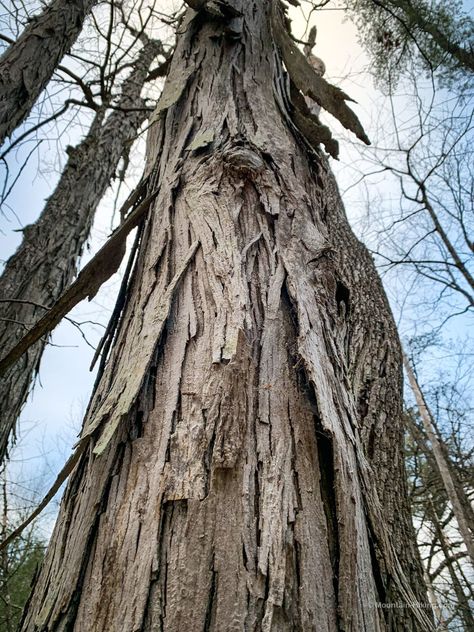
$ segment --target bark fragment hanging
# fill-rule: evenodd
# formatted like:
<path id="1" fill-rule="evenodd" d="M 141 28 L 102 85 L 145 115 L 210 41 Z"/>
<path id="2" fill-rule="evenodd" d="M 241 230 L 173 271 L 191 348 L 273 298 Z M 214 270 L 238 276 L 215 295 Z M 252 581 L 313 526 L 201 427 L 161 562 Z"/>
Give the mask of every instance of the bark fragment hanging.
<path id="1" fill-rule="evenodd" d="M 353 111 L 347 106 L 346 101 L 354 101 L 339 88 L 329 83 L 315 72 L 304 55 L 292 40 L 287 30 L 282 7 L 280 3 L 272 2 L 272 27 L 274 39 L 280 51 L 285 65 L 292 81 L 296 88 L 319 104 L 324 109 L 337 118 L 344 127 L 352 132 L 366 144 L 371 144 L 359 120 Z M 327 133 L 324 129 L 319 141 L 324 143 Z M 318 131 L 313 128 L 312 137 L 317 139 Z M 329 151 L 333 156 L 334 150 L 334 145 Z"/>
<path id="2" fill-rule="evenodd" d="M 13 364 L 18 360 L 25 351 L 43 336 L 49 333 L 72 308 L 85 298 L 93 298 L 103 283 L 109 279 L 118 269 L 125 254 L 126 237 L 139 223 L 156 195 L 156 193 L 147 198 L 137 205 L 98 252 L 81 271 L 77 278 L 57 301 L 19 342 L 0 362 L 0 377 Z M 131 197 L 135 201 L 137 194 L 136 190 Z M 131 203 L 129 198 L 126 204 L 129 208 Z M 140 187 L 137 191 L 143 191 Z"/>

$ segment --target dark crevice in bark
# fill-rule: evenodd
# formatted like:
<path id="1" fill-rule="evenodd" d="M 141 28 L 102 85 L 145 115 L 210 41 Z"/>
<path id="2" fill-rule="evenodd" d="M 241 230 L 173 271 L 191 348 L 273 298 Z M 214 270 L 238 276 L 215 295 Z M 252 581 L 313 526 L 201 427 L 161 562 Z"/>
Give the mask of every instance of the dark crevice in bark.
<path id="1" fill-rule="evenodd" d="M 268 422 L 268 437 L 269 453 L 270 457 L 274 457 L 273 445 L 272 436 L 273 438 L 272 425 L 271 420 L 269 424 Z M 271 384 L 266 387 L 268 388 L 273 388 L 273 384 L 272 386 Z"/>
<path id="2" fill-rule="evenodd" d="M 133 421 L 130 426 L 129 435 L 130 440 L 133 441 L 142 437 L 144 432 L 144 411 L 140 410 L 137 410 L 136 413 L 131 415 Z"/>
<path id="3" fill-rule="evenodd" d="M 167 556 L 169 544 L 168 538 L 170 538 L 169 532 L 171 528 L 171 520 L 174 504 L 172 501 L 165 501 L 162 505 L 161 522 L 161 526 L 158 544 L 158 576 L 157 581 L 159 582 L 161 607 L 159 611 L 159 620 L 160 630 L 164 630 L 164 620 L 166 616 L 166 610 L 167 604 L 166 595 L 168 572 L 168 563 Z M 155 595 L 150 596 L 155 598 Z M 146 627 L 149 629 L 150 625 Z"/>
<path id="4" fill-rule="evenodd" d="M 339 548 L 338 520 L 336 497 L 333 443 L 331 438 L 323 430 L 319 419 L 316 415 L 314 419 L 320 471 L 320 491 L 326 518 L 329 550 L 333 572 L 333 579 L 334 593 L 337 599 L 339 591 L 339 559 L 340 555 Z"/>
<path id="5" fill-rule="evenodd" d="M 211 573 L 211 581 L 209 591 L 207 604 L 205 616 L 204 632 L 208 632 L 213 629 L 213 625 L 215 617 L 215 613 L 217 593 L 217 573 L 214 567 L 214 560 L 213 563 L 213 567 Z"/>
<path id="6" fill-rule="evenodd" d="M 214 425 L 209 442 L 206 450 L 204 454 L 205 483 L 204 492 L 204 499 L 208 496 L 212 480 L 212 458 L 213 456 L 216 438 L 216 432 L 217 428 L 215 424 Z M 203 410 L 202 409 L 202 413 L 205 420 L 205 427 L 208 427 L 207 415 L 207 411 Z"/>
<path id="7" fill-rule="evenodd" d="M 321 218 L 324 223 L 326 223 L 328 214 L 328 206 L 325 202 L 322 206 L 320 213 Z"/>
<path id="8" fill-rule="evenodd" d="M 172 420 L 170 433 L 171 439 L 173 435 L 175 431 L 178 423 L 181 417 L 181 401 L 182 394 L 181 396 L 181 391 L 179 391 L 175 409 L 173 412 L 172 416 Z"/>
<path id="9" fill-rule="evenodd" d="M 285 283 L 282 284 L 281 297 L 282 305 L 288 314 L 294 331 L 292 333 L 291 339 L 296 340 L 299 334 L 299 325 L 298 318 L 297 309 L 289 294 L 288 289 Z M 297 362 L 293 363 L 297 365 Z"/>
<path id="10" fill-rule="evenodd" d="M 376 427 L 374 425 L 370 427 L 367 449 L 367 455 L 370 461 L 374 458 L 375 447 L 376 431 Z"/>
<path id="11" fill-rule="evenodd" d="M 297 586 L 298 591 L 302 582 L 301 581 L 301 546 L 298 540 L 295 537 L 294 542 L 294 547 L 295 569 L 296 580 Z"/>
<path id="12" fill-rule="evenodd" d="M 259 460 L 254 472 L 254 511 L 255 519 L 256 541 L 256 546 L 258 550 L 261 543 L 260 514 L 260 485 L 259 480 L 261 475 L 262 465 Z M 258 561 L 256 558 L 255 563 L 257 566 Z M 257 555 L 257 549 L 255 552 Z"/>
<path id="13" fill-rule="evenodd" d="M 276 178 L 278 183 L 279 178 L 278 173 L 278 166 L 275 161 L 272 155 L 262 150 L 261 155 L 261 156 L 264 161 L 267 165 L 270 170 L 274 173 L 275 173 Z"/>
<path id="14" fill-rule="evenodd" d="M 137 555 L 139 551 L 140 537 L 142 529 L 142 524 L 143 523 L 139 522 L 138 527 L 136 538 L 135 553 L 135 555 Z"/>
<path id="15" fill-rule="evenodd" d="M 162 563 L 166 529 L 168 516 L 167 507 L 168 503 L 164 502 L 162 506 L 162 510 L 160 516 L 160 523 L 157 540 L 157 567 L 155 571 L 151 571 L 149 582 L 148 592 L 141 625 L 140 631 L 145 632 L 151 629 L 153 622 L 153 606 L 158 598 L 158 591 L 160 588 L 160 584 L 162 577 Z M 163 631 L 163 617 L 159 616 L 159 630 Z"/>
<path id="16" fill-rule="evenodd" d="M 363 385 L 359 395 L 358 401 L 358 405 L 357 409 L 360 421 L 363 421 L 369 412 L 369 406 L 370 394 L 373 382 L 372 378 L 367 378 Z"/>
<path id="17" fill-rule="evenodd" d="M 265 603 L 268 599 L 270 590 L 270 574 L 268 571 L 267 574 L 265 576 L 265 583 L 263 600 Z"/>
<path id="18" fill-rule="evenodd" d="M 387 373 L 388 348 L 387 346 L 386 346 L 383 357 L 382 358 L 379 365 L 379 377 L 381 378 L 385 378 Z"/>
<path id="19" fill-rule="evenodd" d="M 156 397 L 156 377 L 158 360 L 160 356 L 160 350 L 165 347 L 169 329 L 172 325 L 168 320 L 163 329 L 162 335 L 157 345 L 157 348 L 153 354 L 150 364 L 144 376 L 142 389 L 139 397 L 137 401 L 134 405 L 130 417 L 131 421 L 130 425 L 129 434 L 131 439 L 135 440 L 142 437 L 144 432 L 144 426 L 149 412 L 154 409 Z"/>
<path id="20" fill-rule="evenodd" d="M 369 537 L 368 539 L 375 583 L 378 595 L 378 601 L 384 604 L 387 596 L 387 588 L 385 584 L 383 576 L 380 568 L 378 556 L 376 550 L 376 544 L 374 540 L 372 531 L 369 524 Z"/>
<path id="21" fill-rule="evenodd" d="M 295 440 L 295 432 L 291 412 L 290 402 L 288 400 L 288 418 L 290 427 L 291 437 L 292 468 L 293 475 L 293 479 L 294 487 L 297 499 L 297 504 L 296 513 L 302 509 L 302 504 L 301 491 L 300 487 L 298 470 L 296 461 L 297 453 L 297 448 Z"/>
<path id="22" fill-rule="evenodd" d="M 157 544 L 157 566 L 156 579 L 151 580 L 145 610 L 147 614 L 143 621 L 142 630 L 149 630 L 156 629 L 158 624 L 160 631 L 165 629 L 165 622 L 167 615 L 167 603 L 168 577 L 170 561 L 170 553 L 173 549 L 174 529 L 176 523 L 185 519 L 188 509 L 187 500 L 164 501 L 161 506 L 160 525 Z"/>
<path id="23" fill-rule="evenodd" d="M 104 487 L 103 493 L 101 496 L 96 513 L 96 518 L 100 518 L 101 514 L 106 513 L 111 488 L 114 477 L 123 475 L 122 467 L 123 465 L 126 447 L 125 443 L 121 442 L 116 446 L 113 464 L 111 468 L 111 472 Z"/>
<path id="24" fill-rule="evenodd" d="M 348 316 L 350 308 L 350 292 L 346 285 L 340 281 L 337 281 L 336 286 L 335 300 L 337 305 L 338 313 L 341 316 Z"/>
<path id="25" fill-rule="evenodd" d="M 149 588 L 146 603 L 143 614 L 143 618 L 138 632 L 147 632 L 150 628 L 150 624 L 149 620 L 150 618 L 151 602 L 153 598 L 155 592 L 157 579 L 156 574 L 151 573 L 149 581 Z M 160 632 L 161 632 L 163 626 L 160 626 Z"/>
<path id="26" fill-rule="evenodd" d="M 248 571 L 248 559 L 247 554 L 245 549 L 245 545 L 246 544 L 242 543 L 242 557 L 244 566 L 247 571 Z"/>
<path id="27" fill-rule="evenodd" d="M 125 451 L 125 443 L 120 443 L 116 448 L 116 452 L 110 474 L 105 484 L 99 501 L 97 510 L 94 521 L 90 528 L 85 549 L 88 552 L 93 551 L 99 529 L 101 515 L 106 512 L 109 497 L 114 477 L 121 472 Z M 76 618 L 82 592 L 82 588 L 90 561 L 87 555 L 82 558 L 81 565 L 76 585 L 71 594 L 71 598 L 68 604 L 66 611 L 61 614 L 61 619 L 53 622 L 49 622 L 45 629 L 52 632 L 59 630 L 66 632 L 73 632 Z"/>

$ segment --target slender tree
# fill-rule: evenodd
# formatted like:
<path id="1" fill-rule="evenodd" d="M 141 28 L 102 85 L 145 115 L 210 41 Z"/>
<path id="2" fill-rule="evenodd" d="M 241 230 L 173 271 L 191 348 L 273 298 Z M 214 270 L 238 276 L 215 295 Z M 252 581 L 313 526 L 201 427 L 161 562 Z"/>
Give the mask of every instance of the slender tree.
<path id="1" fill-rule="evenodd" d="M 454 593 L 459 617 L 465 631 L 468 632 L 474 628 L 474 618 L 468 596 L 455 571 L 456 564 L 456 560 L 452 560 L 452 548 L 443 530 L 443 522 L 437 514 L 432 501 L 429 503 L 429 510 L 428 515 L 435 531 L 436 539 L 439 543 L 444 559 L 451 563 L 447 563 L 447 571 L 449 575 L 451 587 Z"/>
<path id="2" fill-rule="evenodd" d="M 404 355 L 404 365 L 411 388 L 415 397 L 418 409 L 423 426 L 430 443 L 434 458 L 449 501 L 451 503 L 456 520 L 465 545 L 472 563 L 474 567 L 474 538 L 462 503 L 459 497 L 450 468 L 443 452 L 441 444 L 433 426 L 431 414 L 427 406 L 415 374 L 407 357 Z"/>
<path id="3" fill-rule="evenodd" d="M 425 571 L 425 582 L 429 588 L 430 600 L 434 606 L 437 629 L 470 631 L 473 627 L 472 610 L 470 606 L 473 596 L 473 592 L 470 580 L 470 570 L 466 552 L 456 536 L 453 527 L 453 514 L 446 502 L 445 496 L 437 479 L 438 474 L 437 469 L 433 470 L 430 462 L 420 450 L 417 459 L 420 468 L 411 498 L 413 515 L 417 526 L 420 551 Z M 412 462 L 414 454 L 411 449 L 409 458 Z"/>
<path id="4" fill-rule="evenodd" d="M 0 145 L 25 120 L 39 96 L 49 81 L 65 53 L 69 51 L 81 31 L 85 18 L 97 0 L 54 0 L 38 15 L 32 16 L 22 34 L 8 47 L 0 58 Z"/>
<path id="5" fill-rule="evenodd" d="M 305 107 L 302 90 L 365 137 L 344 102 L 345 96 L 316 75 L 290 39 L 279 2 L 265 0 L 249 2 L 193 2 L 178 30 L 180 37 L 149 137 L 147 157 L 148 195 L 157 195 L 145 221 L 138 255 L 112 349 L 89 406 L 80 443 L 82 450 L 66 491 L 51 544 L 22 623 L 21 630 L 302 630 L 335 631 L 430 630 L 431 624 L 407 506 L 402 446 L 401 354 L 394 323 L 371 257 L 350 230 L 337 188 L 317 139 L 333 152 L 334 145 Z"/>
<path id="6" fill-rule="evenodd" d="M 49 198 L 39 219 L 24 229 L 22 242 L 16 253 L 8 260 L 0 279 L 0 346 L 6 350 L 10 349 L 56 300 L 75 276 L 78 260 L 88 237 L 96 209 L 117 170 L 120 159 L 126 154 L 140 127 L 150 114 L 150 109 L 141 94 L 152 63 L 163 50 L 161 43 L 142 35 L 146 40 L 135 61 L 128 77 L 123 83 L 120 98 L 111 102 L 104 102 L 97 110 L 89 131 L 77 147 L 68 149 L 68 160 L 54 193 Z M 5 457 L 9 438 L 39 367 L 46 340 L 44 339 L 33 346 L 17 365 L 0 380 L 0 460 Z M 108 116 L 106 114 L 109 107 L 113 107 Z"/>

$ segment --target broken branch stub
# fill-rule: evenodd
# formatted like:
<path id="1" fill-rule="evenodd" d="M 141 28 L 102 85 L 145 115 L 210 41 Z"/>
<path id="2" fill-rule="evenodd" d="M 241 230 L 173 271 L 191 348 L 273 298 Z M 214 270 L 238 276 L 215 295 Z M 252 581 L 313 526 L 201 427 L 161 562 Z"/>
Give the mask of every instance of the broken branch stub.
<path id="1" fill-rule="evenodd" d="M 241 13 L 229 2 L 225 0 L 185 0 L 187 5 L 196 11 L 204 11 L 210 15 L 216 17 L 229 19 L 241 15 Z"/>

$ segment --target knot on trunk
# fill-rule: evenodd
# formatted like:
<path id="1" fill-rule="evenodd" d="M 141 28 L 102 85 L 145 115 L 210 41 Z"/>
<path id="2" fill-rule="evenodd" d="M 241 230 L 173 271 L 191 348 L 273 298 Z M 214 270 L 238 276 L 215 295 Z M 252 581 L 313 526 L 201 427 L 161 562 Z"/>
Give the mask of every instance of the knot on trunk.
<path id="1" fill-rule="evenodd" d="M 238 172 L 254 174 L 263 171 L 265 165 L 263 160 L 257 152 L 250 148 L 238 146 L 236 147 L 232 147 L 224 151 L 223 156 L 224 162 Z"/>

